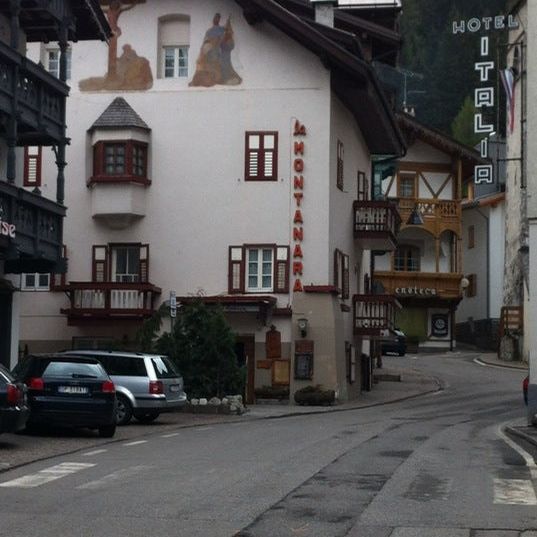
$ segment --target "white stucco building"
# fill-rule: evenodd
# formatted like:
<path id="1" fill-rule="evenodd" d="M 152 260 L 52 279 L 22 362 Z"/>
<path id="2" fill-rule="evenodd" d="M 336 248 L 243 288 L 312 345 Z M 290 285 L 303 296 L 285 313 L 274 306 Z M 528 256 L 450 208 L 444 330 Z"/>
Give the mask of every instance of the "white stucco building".
<path id="1" fill-rule="evenodd" d="M 71 97 L 67 111 L 70 139 L 66 188 L 68 214 L 64 231 L 68 273 L 49 282 L 23 276 L 21 341 L 31 352 L 132 343 L 139 324 L 175 293 L 178 303 L 200 293 L 206 302 L 221 304 L 237 337 L 237 354 L 248 363 L 248 393 L 252 401 L 255 387 L 290 384 L 290 392 L 311 383 L 335 390 L 342 401 L 360 393 L 360 359 L 369 352 L 369 340 L 356 333 L 352 297 L 363 292 L 365 275 L 370 273 L 370 255 L 365 243 L 355 239 L 356 201 L 370 199 L 373 155 L 401 155 L 403 141 L 379 83 L 350 30 L 359 31 L 360 19 L 345 13 L 316 24 L 313 6 L 302 2 L 302 19 L 286 8 L 288 1 L 154 0 L 147 2 L 102 3 L 115 36 L 108 46 L 97 42 L 72 44 L 70 54 Z M 27 159 L 37 167 L 42 191 L 50 188 L 45 179 L 55 159 L 47 150 L 36 147 Z M 53 68 L 54 45 L 31 46 L 32 57 Z M 307 319 L 307 333 L 300 332 L 297 319 Z"/>

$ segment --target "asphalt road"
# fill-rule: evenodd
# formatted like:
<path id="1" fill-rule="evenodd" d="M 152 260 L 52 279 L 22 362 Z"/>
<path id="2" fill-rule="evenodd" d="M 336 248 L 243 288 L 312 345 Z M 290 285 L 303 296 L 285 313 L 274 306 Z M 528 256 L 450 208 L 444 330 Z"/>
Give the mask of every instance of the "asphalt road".
<path id="1" fill-rule="evenodd" d="M 215 424 L 175 431 L 163 431 L 140 438 L 105 445 L 20 467 L 0 474 L 0 536 L 118 536 L 253 537 L 359 537 L 537 537 L 536 474 L 532 458 L 511 446 L 501 435 L 500 425 L 524 416 L 520 388 L 523 372 L 481 367 L 462 355 L 420 356 L 416 359 L 397 359 L 397 364 L 420 368 L 443 379 L 446 388 L 437 394 L 393 404 L 349 411 L 270 420 Z"/>

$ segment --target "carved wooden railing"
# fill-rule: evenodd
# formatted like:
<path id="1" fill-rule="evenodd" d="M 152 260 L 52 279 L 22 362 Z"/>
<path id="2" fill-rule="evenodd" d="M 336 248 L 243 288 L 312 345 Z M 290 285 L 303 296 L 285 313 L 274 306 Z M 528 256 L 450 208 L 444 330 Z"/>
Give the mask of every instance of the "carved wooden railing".
<path id="1" fill-rule="evenodd" d="M 371 294 L 367 295 L 353 295 L 354 325 L 354 334 L 363 336 L 376 337 L 387 336 L 395 329 L 395 316 L 396 312 L 401 306 L 395 297 L 391 295 L 380 295 Z"/>
<path id="2" fill-rule="evenodd" d="M 139 320 L 151 316 L 155 311 L 155 298 L 161 294 L 161 289 L 150 283 L 85 282 L 71 282 L 61 289 L 68 293 L 70 301 L 70 308 L 62 309 L 61 312 L 68 315 L 69 321 L 72 325 L 77 320 L 114 319 L 128 319 Z"/>

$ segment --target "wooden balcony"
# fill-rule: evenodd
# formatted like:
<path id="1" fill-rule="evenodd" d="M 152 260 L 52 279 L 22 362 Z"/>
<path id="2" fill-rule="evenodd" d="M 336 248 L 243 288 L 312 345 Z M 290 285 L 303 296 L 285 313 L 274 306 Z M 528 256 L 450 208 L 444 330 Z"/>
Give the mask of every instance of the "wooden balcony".
<path id="1" fill-rule="evenodd" d="M 354 236 L 364 250 L 373 250 L 392 251 L 396 249 L 397 243 L 396 238 L 401 222 L 401 218 L 398 213 L 396 204 L 388 201 L 363 201 L 359 200 L 354 202 L 353 206 L 354 216 Z"/>
<path id="2" fill-rule="evenodd" d="M 65 100 L 69 91 L 68 87 L 41 67 L 0 41 L 0 115 L 12 117 L 14 113 L 17 120 L 17 144 L 22 145 L 52 145 L 62 141 L 63 137 Z"/>
<path id="3" fill-rule="evenodd" d="M 395 327 L 395 313 L 401 306 L 397 300 L 393 295 L 353 295 L 354 325 L 354 335 L 370 337 L 388 337 Z"/>
<path id="4" fill-rule="evenodd" d="M 456 233 L 460 236 L 462 211 L 460 201 L 449 200 L 427 199 L 423 198 L 413 199 L 401 198 L 398 202 L 398 209 L 404 227 L 415 207 L 420 213 L 424 222 L 421 227 L 436 236 L 440 235 L 444 230 L 450 230 Z"/>
<path id="5" fill-rule="evenodd" d="M 156 311 L 155 304 L 156 297 L 161 294 L 161 289 L 150 283 L 82 282 L 71 282 L 62 289 L 68 293 L 71 307 L 61 310 L 61 313 L 68 315 L 68 325 L 80 325 L 110 320 L 141 321 L 151 316 Z"/>
<path id="6" fill-rule="evenodd" d="M 47 199 L 10 184 L 0 181 L 0 218 L 3 223 L 15 225 L 14 237 L 1 236 L 0 248 L 5 250 L 5 273 L 40 272 L 65 272 L 62 256 L 63 219 L 65 215 L 65 208 Z"/>
<path id="7" fill-rule="evenodd" d="M 388 294 L 392 294 L 401 299 L 407 298 L 424 299 L 435 299 L 458 300 L 462 299 L 461 282 L 463 275 L 459 273 L 438 273 L 416 272 L 394 271 L 375 271 L 373 279 L 377 285 L 382 285 L 383 291 Z"/>

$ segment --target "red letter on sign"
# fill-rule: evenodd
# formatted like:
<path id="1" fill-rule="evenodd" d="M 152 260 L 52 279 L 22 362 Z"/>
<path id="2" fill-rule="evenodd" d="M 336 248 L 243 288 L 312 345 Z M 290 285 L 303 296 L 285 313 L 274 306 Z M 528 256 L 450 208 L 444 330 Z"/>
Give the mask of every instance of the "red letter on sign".
<path id="1" fill-rule="evenodd" d="M 294 131 L 293 135 L 296 136 L 302 135 L 306 135 L 306 129 L 304 125 L 301 125 L 299 121 L 297 119 L 295 122 Z"/>
<path id="2" fill-rule="evenodd" d="M 303 255 L 300 244 L 296 244 L 294 248 L 293 258 L 303 258 Z"/>
<path id="3" fill-rule="evenodd" d="M 303 263 L 301 262 L 293 262 L 293 275 L 298 275 L 296 274 L 302 275 L 303 271 Z"/>
<path id="4" fill-rule="evenodd" d="M 301 280 L 297 279 L 294 284 L 293 292 L 303 292 L 303 288 L 302 285 Z"/>
<path id="5" fill-rule="evenodd" d="M 294 144 L 294 154 L 297 155 L 299 154 L 304 155 L 304 142 L 299 142 L 295 141 Z"/>
<path id="6" fill-rule="evenodd" d="M 297 189 L 303 190 L 304 186 L 304 177 L 302 176 L 295 176 L 294 179 L 294 188 Z"/>
<path id="7" fill-rule="evenodd" d="M 294 171 L 298 173 L 299 173 L 303 172 L 304 168 L 304 161 L 301 159 L 295 159 L 294 164 Z"/>
<path id="8" fill-rule="evenodd" d="M 303 228 L 293 228 L 293 239 L 297 241 L 302 241 L 303 239 Z"/>
<path id="9" fill-rule="evenodd" d="M 298 208 L 299 207 L 301 206 L 301 202 L 303 198 L 303 194 L 301 193 L 294 193 L 294 196 L 297 203 Z"/>
<path id="10" fill-rule="evenodd" d="M 294 223 L 296 224 L 298 223 L 303 224 L 303 220 L 302 215 L 300 210 L 296 210 L 295 213 L 294 219 Z"/>

